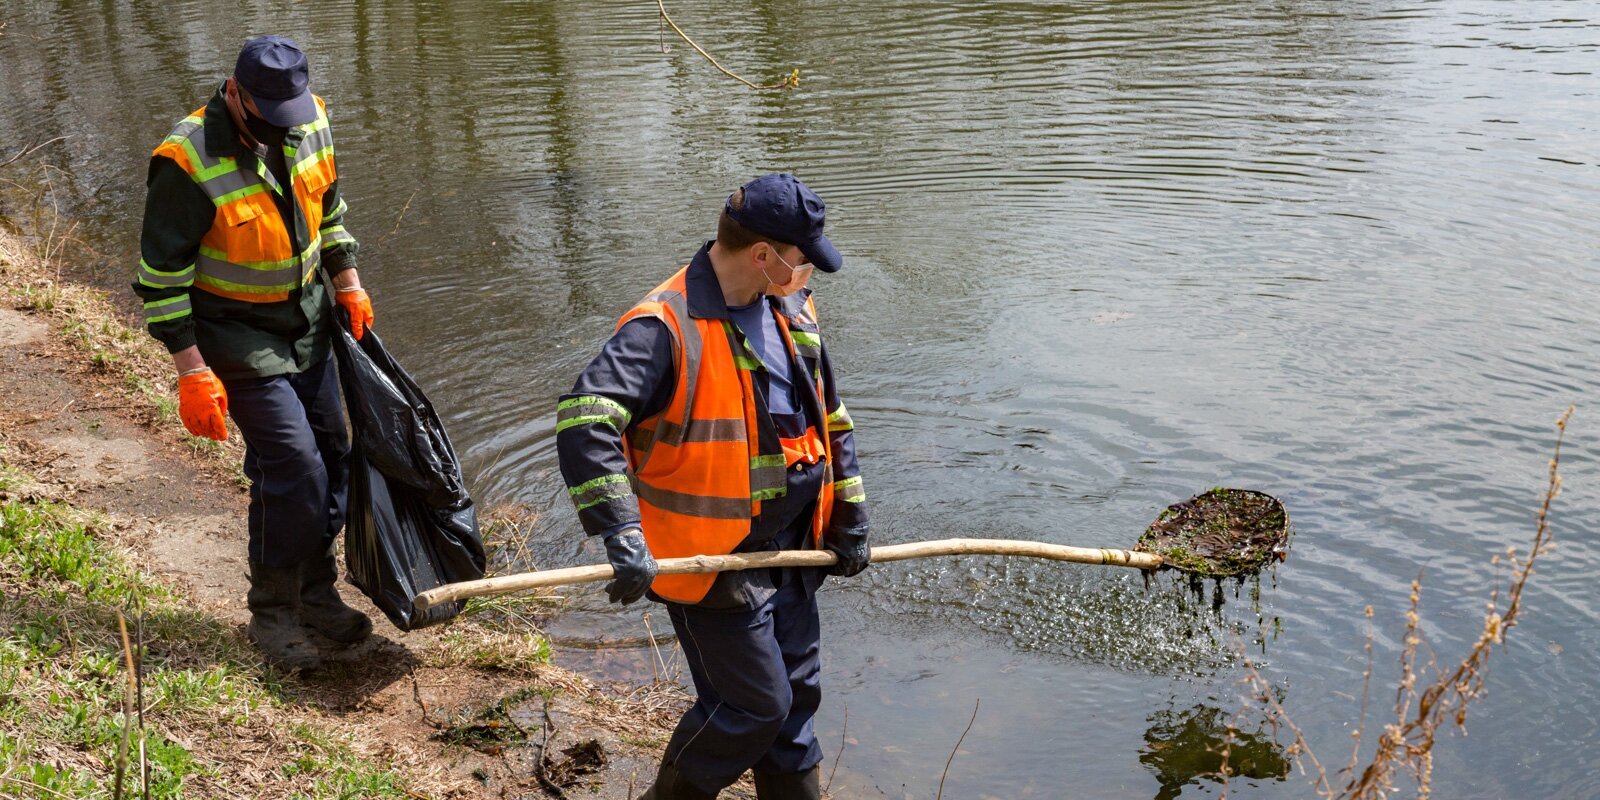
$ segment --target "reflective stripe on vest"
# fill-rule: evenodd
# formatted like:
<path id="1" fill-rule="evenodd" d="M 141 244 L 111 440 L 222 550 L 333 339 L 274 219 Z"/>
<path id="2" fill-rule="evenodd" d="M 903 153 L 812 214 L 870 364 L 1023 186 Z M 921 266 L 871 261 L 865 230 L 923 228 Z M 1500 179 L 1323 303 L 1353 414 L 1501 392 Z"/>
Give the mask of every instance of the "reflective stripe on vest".
<path id="1" fill-rule="evenodd" d="M 789 457 L 771 440 L 775 452 L 760 452 L 760 436 L 752 372 L 740 364 L 742 340 L 730 336 L 721 319 L 692 319 L 687 308 L 686 266 L 620 318 L 617 328 L 640 316 L 662 320 L 673 337 L 676 372 L 674 393 L 666 408 L 653 417 L 636 421 L 625 440 L 645 538 L 656 559 L 730 553 L 750 535 L 752 519 L 760 513 L 761 503 L 786 493 Z M 704 598 L 715 579 L 715 574 L 658 576 L 651 586 L 656 595 L 675 602 L 696 603 Z M 830 470 L 818 500 L 813 546 L 817 543 L 834 495 Z M 609 416 L 593 404 L 574 402 L 591 398 L 570 398 L 567 418 L 575 423 L 582 416 Z M 820 461 L 830 459 L 828 441 L 813 428 L 804 448 Z"/>
<path id="2" fill-rule="evenodd" d="M 179 122 L 153 154 L 170 158 L 188 173 L 216 207 L 213 224 L 202 239 L 192 272 L 159 273 L 142 264 L 138 280 L 155 287 L 190 285 L 213 294 L 250 302 L 280 302 L 314 278 L 324 246 L 322 196 L 337 177 L 332 139 L 323 101 L 317 97 L 318 118 L 299 129 L 303 136 L 295 148 L 284 147 L 294 201 L 305 218 L 310 241 L 300 252 L 293 251 L 291 234 L 273 198 L 285 191 L 258 158 L 253 170 L 243 169 L 236 157 L 208 155 L 204 143 L 204 108 Z M 337 242 L 354 240 L 338 226 L 329 237 Z"/>

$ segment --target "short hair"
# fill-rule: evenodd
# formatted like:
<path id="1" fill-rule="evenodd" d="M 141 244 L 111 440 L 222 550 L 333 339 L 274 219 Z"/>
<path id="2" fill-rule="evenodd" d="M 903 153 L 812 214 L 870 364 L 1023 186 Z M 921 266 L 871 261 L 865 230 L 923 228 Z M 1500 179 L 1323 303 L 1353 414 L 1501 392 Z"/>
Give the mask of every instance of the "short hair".
<path id="1" fill-rule="evenodd" d="M 740 252 L 759 242 L 764 242 L 775 249 L 781 247 L 783 243 L 771 238 L 754 232 L 732 219 L 725 207 L 719 217 L 715 241 L 731 252 Z M 742 210 L 744 199 L 744 192 L 742 188 L 736 190 L 728 197 L 727 206 L 737 210 Z"/>

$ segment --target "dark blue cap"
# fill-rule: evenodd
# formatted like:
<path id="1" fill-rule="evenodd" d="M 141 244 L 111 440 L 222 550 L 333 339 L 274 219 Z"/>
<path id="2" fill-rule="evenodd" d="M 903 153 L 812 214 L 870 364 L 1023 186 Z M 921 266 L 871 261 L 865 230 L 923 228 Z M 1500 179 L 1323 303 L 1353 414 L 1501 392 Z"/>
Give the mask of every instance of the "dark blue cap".
<path id="1" fill-rule="evenodd" d="M 234 75 L 240 86 L 246 90 L 265 120 L 274 125 L 285 127 L 307 124 L 317 120 L 317 109 L 314 98 L 309 89 L 309 71 L 306 56 L 292 39 L 273 34 L 247 40 L 237 59 Z"/>
<path id="2" fill-rule="evenodd" d="M 742 207 L 737 210 L 725 204 L 725 210 L 733 220 L 748 230 L 777 241 L 798 246 L 809 262 L 824 272 L 836 272 L 842 267 L 842 256 L 823 233 L 826 207 L 821 198 L 795 176 L 777 172 L 760 177 L 744 185 Z"/>

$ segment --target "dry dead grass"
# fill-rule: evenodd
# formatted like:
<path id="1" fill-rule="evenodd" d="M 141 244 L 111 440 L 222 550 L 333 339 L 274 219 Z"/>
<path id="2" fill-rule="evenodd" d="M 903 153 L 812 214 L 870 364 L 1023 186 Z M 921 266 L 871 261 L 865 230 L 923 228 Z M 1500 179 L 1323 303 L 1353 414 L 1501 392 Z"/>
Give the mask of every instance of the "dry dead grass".
<path id="1" fill-rule="evenodd" d="M 1552 503 L 1560 493 L 1562 482 L 1559 469 L 1564 433 L 1574 409 L 1570 407 L 1556 422 L 1557 434 L 1535 532 L 1526 556 L 1519 556 L 1514 548 L 1492 558 L 1496 586 L 1487 601 L 1482 627 L 1470 650 L 1451 669 L 1441 669 L 1431 657 L 1426 665 L 1418 659 L 1426 643 L 1420 616 L 1422 579 L 1412 581 L 1391 719 L 1384 723 L 1363 763 L 1363 742 L 1372 738 L 1367 731 L 1372 676 L 1373 635 L 1369 632 L 1365 647 L 1367 659 L 1362 696 L 1351 756 L 1344 767 L 1331 774 L 1281 703 L 1270 681 L 1240 648 L 1246 673 L 1241 682 L 1248 692 L 1240 716 L 1253 708 L 1263 710 L 1274 731 L 1286 731 L 1291 741 L 1285 752 L 1308 773 L 1318 794 L 1330 800 L 1383 800 L 1409 785 L 1421 800 L 1432 797 L 1433 751 L 1441 735 L 1452 727 L 1465 733 L 1470 704 L 1485 696 L 1489 661 L 1497 645 L 1503 646 L 1508 632 L 1518 623 L 1524 591 L 1533 575 L 1535 562 L 1552 547 L 1549 521 Z M 1221 773 L 1225 797 L 1228 772 L 1226 748 Z M 1500 579 L 1509 568 L 1509 582 L 1502 593 Z M 1364 610 L 1370 622 L 1373 608 Z"/>

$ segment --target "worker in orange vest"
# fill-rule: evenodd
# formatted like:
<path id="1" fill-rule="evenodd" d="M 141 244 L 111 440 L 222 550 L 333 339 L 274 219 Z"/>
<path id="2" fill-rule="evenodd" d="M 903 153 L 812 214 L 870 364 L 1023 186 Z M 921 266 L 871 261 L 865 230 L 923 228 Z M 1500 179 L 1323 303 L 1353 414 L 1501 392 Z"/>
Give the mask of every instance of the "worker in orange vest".
<path id="1" fill-rule="evenodd" d="M 820 750 L 812 726 L 820 700 L 819 624 L 815 593 L 825 575 L 855 576 L 869 564 L 868 523 L 850 416 L 838 395 L 808 282 L 814 269 L 836 273 L 843 259 L 824 234 L 825 204 L 792 174 L 771 174 L 747 183 L 726 200 L 714 240 L 622 317 L 609 341 L 558 405 L 557 440 L 562 472 L 585 531 L 602 538 L 616 577 L 606 588 L 612 602 L 630 603 L 646 595 L 666 605 L 699 695 L 669 741 L 648 800 L 712 798 L 752 768 L 761 800 L 818 799 Z M 832 568 L 790 568 L 657 577 L 655 558 L 777 550 L 827 549 L 839 558 Z"/>
<path id="2" fill-rule="evenodd" d="M 148 331 L 169 349 L 179 373 L 180 416 L 191 435 L 226 440 L 225 416 L 231 415 L 245 440 L 244 473 L 250 479 L 248 633 L 269 660 L 290 668 L 314 667 L 322 655 L 303 628 L 315 630 L 335 645 L 359 641 L 371 633 L 371 621 L 338 597 L 333 543 L 345 517 L 349 444 L 331 351 L 335 301 L 348 315 L 353 336 L 361 337 L 374 316 L 355 267 L 356 240 L 343 227 L 346 204 L 339 191 L 332 136 L 323 100 L 310 92 L 308 60 L 295 41 L 265 35 L 245 42 L 233 71 L 204 106 L 179 122 L 152 155 L 135 291 L 143 302 Z M 332 276 L 332 301 L 319 272 Z"/>

